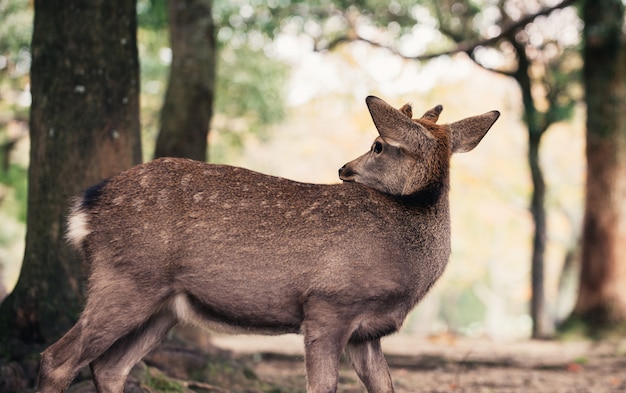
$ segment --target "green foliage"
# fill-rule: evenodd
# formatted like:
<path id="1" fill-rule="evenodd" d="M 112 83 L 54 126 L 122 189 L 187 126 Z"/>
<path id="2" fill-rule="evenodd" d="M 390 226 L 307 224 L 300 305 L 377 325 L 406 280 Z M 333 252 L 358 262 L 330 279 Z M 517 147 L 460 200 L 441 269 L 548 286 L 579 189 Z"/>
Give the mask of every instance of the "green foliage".
<path id="1" fill-rule="evenodd" d="M 33 12 L 29 0 L 0 1 L 0 57 L 0 164 L 0 208 L 9 216 L 19 222 L 25 222 L 26 216 L 27 176 L 27 169 L 20 165 L 12 164 L 7 156 L 9 143 L 14 143 L 7 134 L 7 124 L 15 118 L 24 120 L 28 118 L 28 106 L 30 102 L 27 87 L 29 80 L 28 76 L 30 65 L 30 40 L 32 33 L 32 26 Z M 0 239 L 1 242 L 8 239 Z"/>
<path id="2" fill-rule="evenodd" d="M 626 323 L 622 322 L 605 323 L 601 323 L 592 316 L 588 315 L 580 315 L 573 313 L 557 327 L 559 339 L 570 340 L 590 339 L 598 341 L 624 337 L 626 334 Z"/>
<path id="3" fill-rule="evenodd" d="M 28 118 L 30 95 L 28 91 L 30 60 L 30 40 L 32 33 L 33 10 L 31 1 L 26 0 L 13 0 L 9 1 L 0 1 L 0 224 L 0 256 L 0 286 L 11 285 L 16 271 L 15 266 L 21 259 L 21 250 L 16 246 L 24 239 L 27 195 L 27 169 L 24 165 L 24 159 L 16 156 L 18 150 L 24 154 L 25 149 L 13 149 L 23 135 L 22 125 Z M 20 165 L 13 161 L 22 161 Z"/>
<path id="4" fill-rule="evenodd" d="M 30 40 L 32 33 L 32 25 L 33 11 L 28 0 L 0 1 L 0 46 L 0 98 L 0 114 L 7 111 L 6 104 L 12 105 L 15 90 L 23 90 L 27 82 L 30 65 Z"/>
<path id="5" fill-rule="evenodd" d="M 249 135 L 266 136 L 265 130 L 270 126 L 282 120 L 285 114 L 285 90 L 289 69 L 287 65 L 276 59 L 269 57 L 263 49 L 269 41 L 252 32 L 238 31 L 237 34 L 227 36 L 222 33 L 222 40 L 217 40 L 219 45 L 216 86 L 212 130 L 220 134 L 220 147 L 211 154 L 217 156 L 217 161 L 223 160 L 227 155 L 237 153 L 243 144 L 243 139 Z M 170 55 L 167 26 L 167 17 L 165 0 L 141 0 L 138 4 L 139 26 L 139 46 L 141 60 L 142 112 L 142 122 L 145 159 L 152 157 L 154 143 L 159 129 L 159 115 L 167 83 Z M 237 3 L 226 4 L 216 3 L 214 8 L 227 8 L 229 12 L 240 13 Z M 221 19 L 229 19 L 224 14 Z"/>
<path id="6" fill-rule="evenodd" d="M 242 117 L 253 116 L 255 125 L 262 126 L 269 125 L 277 122 L 285 116 L 283 88 L 287 81 L 288 69 L 286 65 L 263 55 L 260 51 L 254 51 L 247 47 L 225 51 L 220 60 L 221 67 L 218 73 L 219 77 L 217 88 L 216 110 L 229 117 Z M 233 73 L 231 69 L 238 70 Z"/>
<path id="7" fill-rule="evenodd" d="M 577 316 L 572 314 L 564 321 L 557 327 L 557 334 L 560 339 L 569 340 L 577 340 L 582 338 L 586 338 L 589 336 L 587 327 L 583 320 Z"/>
<path id="8" fill-rule="evenodd" d="M 454 41 L 459 42 L 478 38 L 479 30 L 489 23 L 485 19 L 481 14 L 481 11 L 488 7 L 483 6 L 482 8 L 473 1 L 469 0 L 450 0 L 434 1 L 432 0 L 427 3 L 431 14 L 436 15 L 441 30 Z"/>
<path id="9" fill-rule="evenodd" d="M 26 119 L 30 102 L 27 87 L 29 79 L 28 75 L 30 67 L 30 40 L 32 32 L 32 25 L 33 11 L 28 0 L 0 1 L 0 50 L 0 138 L 3 138 L 2 126 L 11 119 L 16 118 Z"/>
<path id="10" fill-rule="evenodd" d="M 153 368 L 147 368 L 144 377 L 143 384 L 151 390 L 149 391 L 154 391 L 162 393 L 188 393 L 191 391 L 186 388 L 179 382 L 171 379 L 166 376 L 159 371 Z"/>
<path id="11" fill-rule="evenodd" d="M 342 0 L 319 0 L 313 1 L 291 0 L 241 0 L 231 1 L 219 0 L 214 3 L 215 20 L 220 28 L 218 36 L 224 38 L 223 41 L 240 38 L 252 34 L 258 34 L 271 39 L 282 32 L 301 33 L 309 35 L 322 48 L 337 38 L 347 36 L 357 25 L 362 26 L 367 25 L 388 30 L 398 34 L 410 31 L 417 24 L 416 2 L 404 0 L 385 1 L 375 0 L 346 1 Z"/>
<path id="12" fill-rule="evenodd" d="M 167 4 L 166 0 L 137 0 L 137 11 L 138 23 L 142 28 L 152 30 L 158 31 L 167 29 L 168 18 L 167 15 Z"/>
<path id="13" fill-rule="evenodd" d="M 0 205 L 2 209 L 8 212 L 20 222 L 24 223 L 26 219 L 27 181 L 27 169 L 18 164 L 13 164 L 9 166 L 8 170 L 0 169 Z M 0 159 L 4 159 L 1 154 Z"/>
<path id="14" fill-rule="evenodd" d="M 247 46 L 236 48 L 229 46 L 222 48 L 219 60 L 215 107 L 216 112 L 228 119 L 223 125 L 218 125 L 221 131 L 229 130 L 235 133 L 240 132 L 235 124 L 240 120 L 244 119 L 249 131 L 263 136 L 263 128 L 279 121 L 285 116 L 284 87 L 287 81 L 288 67 L 284 64 L 265 55 L 262 50 L 255 50 Z"/>
<path id="15" fill-rule="evenodd" d="M 32 30 L 32 21 L 33 15 L 29 0 L 13 0 L 0 2 L 0 19 L 2 22 L 0 25 L 0 53 L 4 55 L 11 53 L 15 54 L 21 49 L 25 47 L 29 47 Z"/>

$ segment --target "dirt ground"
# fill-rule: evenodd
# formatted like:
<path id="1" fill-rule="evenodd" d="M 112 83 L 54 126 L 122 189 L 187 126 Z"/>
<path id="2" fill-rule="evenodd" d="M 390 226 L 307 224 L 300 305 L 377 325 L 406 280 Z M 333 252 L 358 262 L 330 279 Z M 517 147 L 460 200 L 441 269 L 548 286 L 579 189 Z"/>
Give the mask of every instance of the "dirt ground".
<path id="1" fill-rule="evenodd" d="M 446 335 L 428 338 L 399 334 L 383 339 L 383 346 L 397 393 L 519 393 L 523 392 L 570 393 L 593 393 L 626 392 L 626 338 L 601 341 L 537 341 L 497 342 L 484 339 L 469 339 Z M 195 330 L 187 332 L 180 330 L 134 368 L 125 385 L 124 393 L 306 393 L 302 337 L 295 335 L 268 337 L 254 336 L 198 335 Z M 37 361 L 20 364 L 0 364 L 0 392 L 34 392 L 33 388 L 12 383 L 6 379 L 12 377 L 18 382 L 20 373 L 28 375 L 28 370 L 36 372 Z M 355 373 L 344 359 L 340 375 L 338 393 L 366 393 Z M 96 393 L 89 371 L 86 367 L 77 377 L 67 393 Z"/>
<path id="2" fill-rule="evenodd" d="M 384 339 L 383 345 L 391 371 L 397 393 L 484 392 L 548 392 L 552 393 L 579 392 L 599 393 L 612 392 L 626 392 L 626 339 L 599 342 L 567 341 L 526 341 L 501 343 L 483 339 L 469 339 L 446 336 L 431 338 L 417 338 L 407 335 L 397 335 Z M 281 392 L 304 392 L 305 380 L 301 336 L 273 337 L 235 336 L 215 336 L 211 341 L 218 347 L 231 351 L 236 357 L 247 358 L 258 378 L 281 387 Z M 340 384 L 338 392 L 346 393 L 366 392 L 351 369 L 345 361 L 340 374 Z"/>

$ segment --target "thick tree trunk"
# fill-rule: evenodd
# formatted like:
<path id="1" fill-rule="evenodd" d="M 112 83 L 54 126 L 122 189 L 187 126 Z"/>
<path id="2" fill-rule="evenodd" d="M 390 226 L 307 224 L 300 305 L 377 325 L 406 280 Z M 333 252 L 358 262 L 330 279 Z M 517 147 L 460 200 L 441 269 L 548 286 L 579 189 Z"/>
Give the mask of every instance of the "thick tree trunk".
<path id="1" fill-rule="evenodd" d="M 173 55 L 168 86 L 161 114 L 161 127 L 157 140 L 154 157 L 170 156 L 191 158 L 202 161 L 207 161 L 207 140 L 212 112 L 215 78 L 216 52 L 211 8 L 212 0 L 168 0 L 168 7 L 171 45 Z"/>
<path id="2" fill-rule="evenodd" d="M 136 42 L 136 12 L 134 2 L 122 0 L 92 1 L 67 0 L 61 1 L 36 0 L 32 52 L 31 84 L 32 102 L 30 122 L 31 143 L 26 248 L 21 274 L 15 289 L 0 307 L 0 324 L 1 336 L 10 356 L 16 356 L 17 347 L 11 344 L 24 343 L 43 345 L 53 342 L 75 322 L 83 301 L 83 270 L 76 254 L 70 251 L 64 239 L 68 198 L 90 185 L 140 162 L 141 158 L 139 115 L 139 72 Z"/>
<path id="3" fill-rule="evenodd" d="M 622 31 L 624 8 L 621 0 L 587 0 L 583 8 L 585 49 L 584 54 L 584 77 L 587 107 L 587 146 L 586 151 L 588 168 L 585 211 L 583 226 L 582 265 L 579 294 L 574 313 L 594 330 L 607 328 L 616 323 L 626 323 L 626 48 Z"/>

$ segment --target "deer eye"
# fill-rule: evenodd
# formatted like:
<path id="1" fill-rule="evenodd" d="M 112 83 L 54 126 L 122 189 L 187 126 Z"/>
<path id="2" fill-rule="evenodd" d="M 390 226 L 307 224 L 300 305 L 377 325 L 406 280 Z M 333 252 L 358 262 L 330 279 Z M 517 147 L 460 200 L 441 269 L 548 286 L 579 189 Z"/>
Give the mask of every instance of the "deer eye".
<path id="1" fill-rule="evenodd" d="M 382 152 L 383 148 L 383 147 L 382 143 L 377 141 L 378 142 L 375 142 L 372 148 L 372 150 L 375 154 L 379 154 Z"/>

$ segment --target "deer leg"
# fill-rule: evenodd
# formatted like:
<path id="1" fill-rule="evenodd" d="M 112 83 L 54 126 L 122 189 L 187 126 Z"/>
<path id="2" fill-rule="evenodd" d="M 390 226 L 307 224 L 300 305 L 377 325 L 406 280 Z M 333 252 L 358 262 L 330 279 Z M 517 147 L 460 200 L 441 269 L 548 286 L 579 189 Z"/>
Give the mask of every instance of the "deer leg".
<path id="1" fill-rule="evenodd" d="M 305 360 L 307 379 L 307 393 L 335 393 L 337 388 L 338 378 L 338 371 L 341 353 L 343 349 L 336 341 L 331 338 L 313 338 L 305 334 Z"/>
<path id="2" fill-rule="evenodd" d="M 79 347 L 83 329 L 84 322 L 81 318 L 77 323 L 62 337 L 54 344 L 42 353 L 37 386 L 37 392 L 42 393 L 60 393 L 65 391 L 78 372 L 81 367 L 72 348 Z"/>
<path id="3" fill-rule="evenodd" d="M 304 307 L 305 316 L 302 326 L 302 332 L 304 336 L 305 350 L 305 362 L 307 377 L 307 393 L 336 393 L 338 380 L 338 370 L 341 356 L 349 337 L 349 328 L 341 316 L 342 313 L 326 302 L 318 299 L 311 299 Z"/>
<path id="4" fill-rule="evenodd" d="M 102 355 L 108 349 L 118 340 L 142 325 L 158 310 L 163 298 L 157 295 L 142 298 L 143 302 L 138 300 L 124 291 L 109 291 L 102 293 L 92 290 L 86 307 L 78 321 L 64 336 L 42 353 L 37 392 L 42 393 L 60 393 L 66 390 L 80 369 Z M 125 287 L 123 282 L 120 287 Z M 132 287 L 132 283 L 127 286 Z"/>
<path id="5" fill-rule="evenodd" d="M 95 385 L 98 393 L 122 393 L 126 379 L 132 367 L 161 342 L 170 329 L 177 323 L 176 317 L 170 313 L 165 311 L 154 315 L 142 326 L 136 329 L 120 339 L 90 364 Z"/>
<path id="6" fill-rule="evenodd" d="M 350 342 L 347 347 L 347 352 L 354 369 L 369 393 L 393 393 L 394 390 L 388 366 L 382 351 L 379 338 L 376 340 L 356 343 Z"/>

